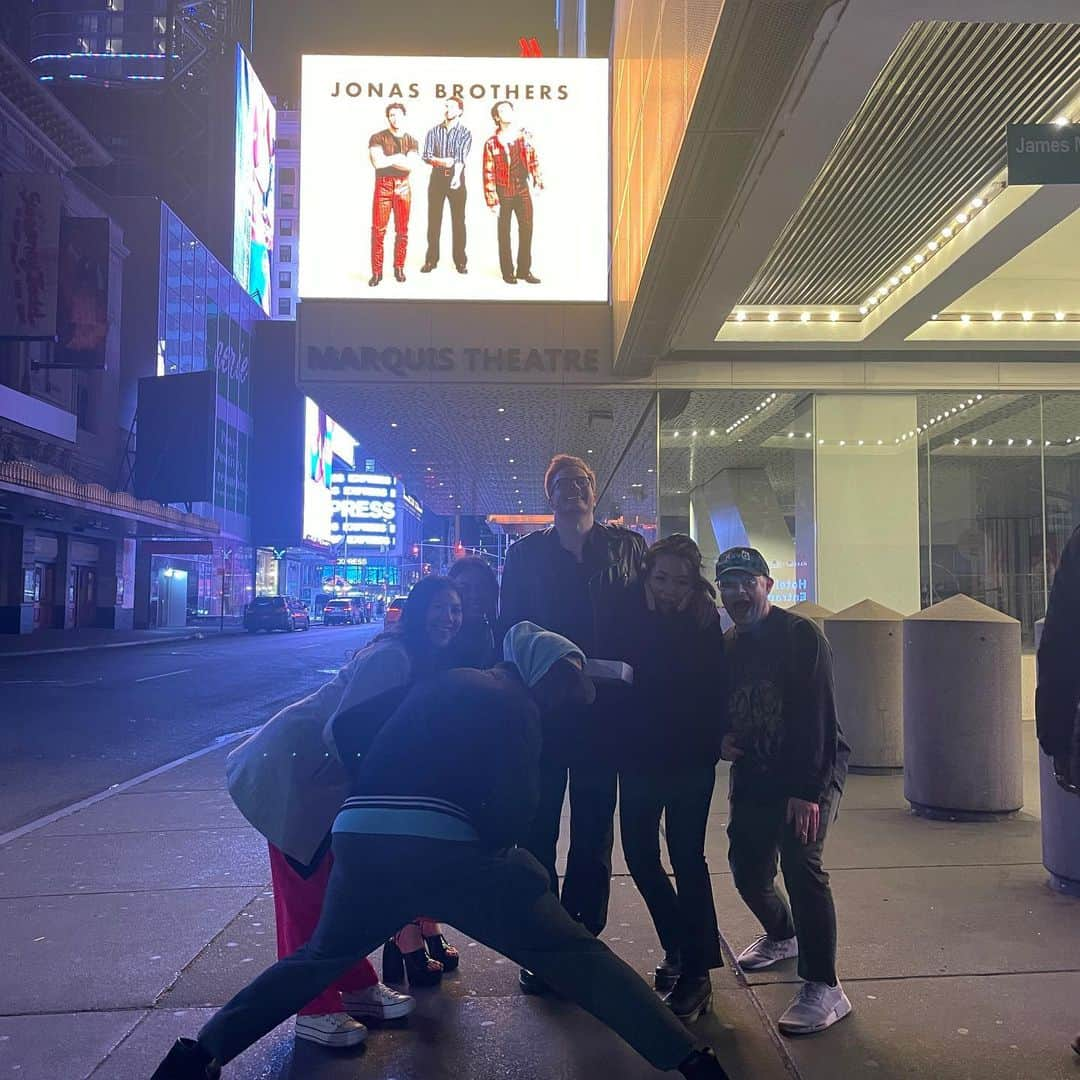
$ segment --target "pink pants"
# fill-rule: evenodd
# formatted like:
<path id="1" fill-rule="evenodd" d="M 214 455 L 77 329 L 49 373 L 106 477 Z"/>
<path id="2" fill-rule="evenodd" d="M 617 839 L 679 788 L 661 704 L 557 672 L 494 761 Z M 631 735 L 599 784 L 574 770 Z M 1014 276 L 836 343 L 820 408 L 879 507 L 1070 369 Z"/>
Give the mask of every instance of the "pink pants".
<path id="1" fill-rule="evenodd" d="M 278 959 L 291 955 L 310 940 L 318 923 L 333 861 L 332 854 L 327 853 L 314 874 L 306 879 L 296 872 L 279 849 L 269 844 L 277 933 Z M 360 991 L 376 984 L 380 980 L 373 966 L 366 956 L 337 981 L 299 1011 L 299 1015 L 322 1015 L 342 1012 L 341 993 Z"/>

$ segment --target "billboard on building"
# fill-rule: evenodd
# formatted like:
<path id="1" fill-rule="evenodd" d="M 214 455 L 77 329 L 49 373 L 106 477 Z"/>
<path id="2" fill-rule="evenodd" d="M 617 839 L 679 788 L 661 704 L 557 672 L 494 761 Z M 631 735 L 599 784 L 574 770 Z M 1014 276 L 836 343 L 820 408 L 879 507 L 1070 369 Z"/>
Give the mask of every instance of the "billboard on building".
<path id="1" fill-rule="evenodd" d="M 90 369 L 106 367 L 106 349 L 109 325 L 108 308 L 110 245 L 110 227 L 108 218 L 84 218 L 62 217 L 60 228 L 57 328 L 57 344 L 53 361 L 58 365 Z"/>
<path id="2" fill-rule="evenodd" d="M 235 70 L 235 165 L 233 235 L 233 273 L 246 290 L 258 301 L 266 314 L 271 315 L 271 265 L 274 242 L 276 111 L 242 48 L 237 44 Z"/>
<path id="3" fill-rule="evenodd" d="M 54 175 L 6 172 L 0 180 L 0 338 L 52 338 L 56 335 L 59 240 L 61 204 L 60 178 Z"/>
<path id="4" fill-rule="evenodd" d="M 302 59 L 300 297 L 328 299 L 510 300 L 606 302 L 608 295 L 609 182 L 608 63 L 598 59 L 391 57 L 308 55 Z"/>
<path id="5" fill-rule="evenodd" d="M 352 468 L 355 464 L 356 440 L 311 399 L 305 398 L 303 482 L 303 520 L 302 539 L 321 544 L 333 543 L 332 512 L 332 482 L 335 469 Z"/>

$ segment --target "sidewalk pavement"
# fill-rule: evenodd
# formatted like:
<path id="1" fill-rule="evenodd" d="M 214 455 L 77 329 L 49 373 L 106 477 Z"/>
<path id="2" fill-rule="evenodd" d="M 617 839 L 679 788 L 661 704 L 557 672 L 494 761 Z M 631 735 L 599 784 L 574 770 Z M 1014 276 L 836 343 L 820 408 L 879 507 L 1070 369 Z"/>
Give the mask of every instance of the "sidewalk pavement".
<path id="1" fill-rule="evenodd" d="M 939 1080 L 1076 1080 L 1079 1071 L 1067 1044 L 1080 1025 L 1080 903 L 1051 891 L 1041 865 L 1034 733 L 1025 724 L 1027 810 L 1011 820 L 976 824 L 925 821 L 908 814 L 900 776 L 852 776 L 826 852 L 840 910 L 840 973 L 856 1012 L 822 1036 L 782 1041 L 773 1026 L 797 986 L 793 964 L 744 979 L 730 965 L 714 974 L 715 1015 L 702 1021 L 701 1033 L 716 1044 L 734 1080 L 833 1080 L 837 1077 Z M 266 846 L 241 818 L 224 791 L 222 764 L 228 748 L 218 748 L 0 847 L 0 919 L 5 927 L 0 966 L 0 1074 L 27 1080 L 132 1080 L 147 1077 L 176 1034 L 194 1034 L 207 1015 L 276 955 Z M 436 990 L 418 991 L 419 1007 L 406 1025 L 373 1030 L 362 1054 L 339 1053 L 292 1041 L 290 1020 L 226 1070 L 229 1080 L 343 1080 L 347 1077 L 447 1080 L 645 1078 L 659 1076 L 600 1025 L 566 1002 L 524 997 L 517 988 L 515 966 L 450 929 L 463 954 L 461 970 Z M 611 914 L 604 939 L 644 975 L 660 954 L 647 913 L 617 849 Z M 726 863 L 726 767 L 721 767 L 707 844 L 723 936 L 736 949 L 757 935 L 757 928 L 733 889 Z"/>
<path id="2" fill-rule="evenodd" d="M 204 637 L 236 635 L 243 632 L 242 625 L 226 624 L 223 630 L 216 625 L 179 627 L 144 630 L 121 630 L 88 627 L 68 630 L 51 629 L 35 631 L 29 634 L 0 634 L 0 659 L 7 656 L 27 656 L 85 651 L 93 649 L 125 647 L 158 644 Z"/>

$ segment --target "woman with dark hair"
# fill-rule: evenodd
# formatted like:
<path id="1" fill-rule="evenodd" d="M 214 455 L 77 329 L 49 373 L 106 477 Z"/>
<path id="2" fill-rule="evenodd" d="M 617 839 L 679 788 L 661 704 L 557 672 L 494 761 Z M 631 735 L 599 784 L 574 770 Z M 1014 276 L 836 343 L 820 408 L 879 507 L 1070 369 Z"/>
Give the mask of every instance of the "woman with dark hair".
<path id="1" fill-rule="evenodd" d="M 455 666 L 488 669 L 499 660 L 495 650 L 494 628 L 498 612 L 499 586 L 495 572 L 485 560 L 477 556 L 466 556 L 452 563 L 447 577 L 458 586 L 461 595 L 463 614 L 462 628 L 453 646 Z"/>
<path id="2" fill-rule="evenodd" d="M 647 552 L 642 583 L 634 590 L 614 632 L 622 638 L 620 653 L 634 669 L 634 684 L 619 741 L 621 842 L 630 872 L 646 902 L 665 952 L 665 961 L 656 968 L 655 985 L 677 1016 L 689 1021 L 708 1009 L 711 1001 L 710 969 L 722 965 L 716 916 L 705 850 L 705 835 L 725 722 L 713 702 L 723 699 L 715 690 L 723 681 L 722 635 L 713 588 L 703 574 L 701 552 L 690 536 L 674 535 L 656 543 Z M 659 826 L 662 813 L 666 823 L 665 834 L 676 883 L 674 889 L 660 860 Z"/>
<path id="3" fill-rule="evenodd" d="M 289 956 L 309 940 L 318 921 L 331 871 L 330 830 L 335 816 L 348 792 L 348 777 L 339 759 L 328 752 L 323 732 L 339 713 L 365 705 L 374 722 L 387 719 L 410 686 L 448 667 L 449 647 L 461 625 L 460 597 L 455 586 L 445 579 L 429 579 L 412 589 L 398 630 L 382 634 L 354 655 L 330 683 L 280 712 L 228 756 L 226 770 L 230 794 L 245 817 L 269 841 L 279 957 Z M 383 986 L 369 961 L 364 959 L 298 1013 L 296 1037 L 335 1047 L 355 1046 L 365 1039 L 368 1031 L 360 1019 L 388 1020 L 408 1015 L 416 1005 L 412 998 Z M 423 939 L 406 942 L 405 948 L 423 950 Z"/>

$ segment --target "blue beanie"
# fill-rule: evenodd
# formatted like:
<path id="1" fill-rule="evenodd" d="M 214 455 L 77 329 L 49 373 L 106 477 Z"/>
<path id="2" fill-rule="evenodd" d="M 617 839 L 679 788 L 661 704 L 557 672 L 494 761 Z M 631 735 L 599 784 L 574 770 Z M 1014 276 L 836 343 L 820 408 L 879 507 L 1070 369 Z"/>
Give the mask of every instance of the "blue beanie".
<path id="1" fill-rule="evenodd" d="M 577 656 L 584 665 L 585 654 L 570 640 L 553 632 L 548 631 L 531 622 L 523 621 L 515 624 L 506 633 L 503 644 L 503 659 L 516 665 L 526 686 L 531 688 L 539 682 L 555 663 L 568 656 Z"/>

